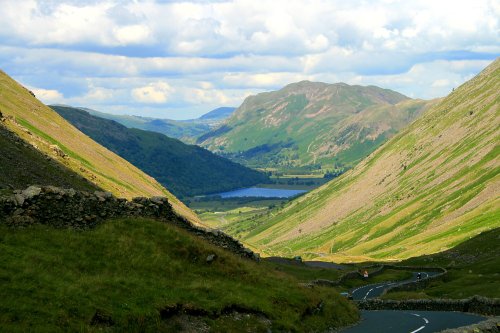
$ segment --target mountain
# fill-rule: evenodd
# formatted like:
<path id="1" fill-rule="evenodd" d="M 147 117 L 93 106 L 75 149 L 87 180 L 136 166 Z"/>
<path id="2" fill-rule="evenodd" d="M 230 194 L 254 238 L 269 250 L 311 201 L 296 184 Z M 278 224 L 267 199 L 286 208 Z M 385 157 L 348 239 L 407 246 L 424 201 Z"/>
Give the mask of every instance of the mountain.
<path id="1" fill-rule="evenodd" d="M 54 159 L 49 156 L 42 153 L 33 146 L 28 144 L 17 135 L 6 128 L 3 124 L 7 119 L 0 113 L 0 193 L 2 190 L 23 189 L 32 184 L 45 185 L 51 185 L 66 188 L 72 188 L 85 191 L 97 191 L 99 188 L 85 178 L 76 174 L 70 169 L 59 163 Z"/>
<path id="2" fill-rule="evenodd" d="M 237 108 L 231 107 L 219 107 L 207 113 L 196 119 L 194 120 L 210 120 L 219 121 L 227 119 L 236 109 Z"/>
<path id="3" fill-rule="evenodd" d="M 248 243 L 273 255 L 290 253 L 341 261 L 351 260 L 398 259 L 437 252 L 450 248 L 485 230 L 500 227 L 500 131 L 500 112 L 499 108 L 500 90 L 500 58 L 478 75 L 458 88 L 350 171 L 338 178 L 292 202 L 283 209 L 275 212 L 267 219 L 247 222 L 247 227 L 254 225 L 244 239 Z"/>
<path id="4" fill-rule="evenodd" d="M 0 71 L 0 111 L 3 116 L 3 124 L 9 131 L 13 132 L 23 141 L 23 145 L 30 145 L 71 171 L 87 179 L 94 185 L 119 197 L 130 198 L 140 196 L 166 196 L 176 211 L 195 223 L 201 223 L 196 214 L 163 187 L 155 180 L 122 158 L 97 143 L 81 132 L 65 120 L 54 111 L 37 100 L 34 94 L 19 84 L 2 71 Z M 24 175 L 35 167 L 31 165 L 29 169 L 18 168 L 13 171 L 25 177 L 26 181 L 31 181 L 30 176 Z M 29 162 L 25 155 L 20 161 Z M 14 166 L 17 161 L 7 163 Z M 23 155 L 23 151 L 18 151 L 19 155 Z M 37 159 L 33 159 L 32 163 L 36 163 Z"/>
<path id="5" fill-rule="evenodd" d="M 211 111 L 199 118 L 187 120 L 175 120 L 136 116 L 134 115 L 117 115 L 101 112 L 87 108 L 80 107 L 79 109 L 89 112 L 92 115 L 102 118 L 113 120 L 129 128 L 134 128 L 161 133 L 170 137 L 179 139 L 186 143 L 194 143 L 196 138 L 208 132 L 213 128 L 217 126 L 231 114 L 237 108 L 229 107 L 221 107 Z M 67 105 L 51 105 L 51 107 L 65 106 Z"/>
<path id="6" fill-rule="evenodd" d="M 180 141 L 158 133 L 136 129 L 130 129 L 114 121 L 96 117 L 78 108 L 58 106 L 51 106 L 54 110 L 80 130 L 96 141 L 122 157 L 150 175 L 172 191 L 177 196 L 182 197 L 221 192 L 249 186 L 268 181 L 268 177 L 262 173 L 248 168 L 216 155 L 198 146 L 184 144 Z"/>
<path id="7" fill-rule="evenodd" d="M 430 102 L 412 99 L 393 91 L 376 87 L 351 86 L 343 83 L 329 84 L 315 82 L 303 81 L 289 85 L 278 91 L 263 93 L 246 98 L 242 105 L 219 127 L 199 137 L 197 143 L 217 153 L 252 167 L 273 167 L 282 168 L 304 166 L 322 166 L 329 168 L 352 165 L 376 149 L 379 145 L 421 114 Z"/>

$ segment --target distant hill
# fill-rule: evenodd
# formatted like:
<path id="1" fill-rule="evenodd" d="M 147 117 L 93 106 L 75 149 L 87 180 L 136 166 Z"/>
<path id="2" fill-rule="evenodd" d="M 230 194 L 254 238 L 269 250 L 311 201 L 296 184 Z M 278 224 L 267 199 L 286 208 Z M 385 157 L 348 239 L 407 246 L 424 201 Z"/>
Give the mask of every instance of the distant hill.
<path id="1" fill-rule="evenodd" d="M 323 259 L 346 260 L 399 259 L 442 251 L 452 247 L 486 230 L 500 227 L 500 107 L 500 58 L 478 75 L 455 90 L 409 126 L 346 174 L 299 198 L 264 220 L 251 222 L 257 226 L 246 236 L 245 242 L 274 254 L 301 254 L 307 257 L 319 257 Z"/>
<path id="2" fill-rule="evenodd" d="M 199 118 L 187 120 L 176 120 L 155 118 L 130 115 L 117 115 L 101 112 L 87 108 L 79 107 L 79 109 L 89 112 L 92 115 L 102 118 L 113 120 L 129 128 L 134 128 L 161 133 L 173 138 L 179 139 L 186 143 L 194 143 L 198 137 L 208 132 L 213 128 L 217 126 L 234 112 L 236 108 L 230 107 L 221 107 L 211 111 Z M 53 105 L 50 107 L 59 106 L 67 106 L 65 105 Z"/>
<path id="3" fill-rule="evenodd" d="M 413 100 L 397 92 L 372 86 L 351 86 L 343 83 L 331 84 L 303 81 L 286 86 L 280 90 L 248 97 L 243 103 L 221 126 L 198 138 L 197 143 L 217 153 L 252 167 L 263 167 L 286 168 L 304 166 L 335 168 L 341 166 L 351 166 L 366 156 L 416 118 L 428 107 L 429 101 Z"/>
<path id="4" fill-rule="evenodd" d="M 138 129 L 130 129 L 114 121 L 96 117 L 78 108 L 51 106 L 54 110 L 83 132 L 99 143 L 121 156 L 152 176 L 162 184 L 169 188 L 176 196 L 182 197 L 221 192 L 254 185 L 268 180 L 267 176 L 261 173 L 225 159 L 197 146 L 185 144 L 178 140 L 170 138 L 162 134 Z"/>
<path id="5" fill-rule="evenodd" d="M 234 107 L 220 107 L 209 112 L 194 120 L 216 120 L 218 121 L 226 119 L 237 109 Z"/>
<path id="6" fill-rule="evenodd" d="M 197 224 L 201 223 L 196 215 L 172 194 L 151 177 L 114 153 L 100 145 L 81 132 L 51 109 L 36 99 L 31 92 L 19 84 L 2 71 L 0 71 L 0 111 L 3 115 L 3 124 L 9 131 L 13 132 L 22 140 L 24 145 L 30 145 L 71 171 L 87 179 L 94 185 L 119 197 L 130 198 L 140 196 L 166 196 L 177 212 Z M 20 178 L 25 177 L 27 182 L 36 181 L 26 172 L 37 168 L 39 159 L 33 156 L 32 165 L 29 169 L 18 168 L 16 164 L 20 161 L 7 162 L 7 165 L 2 164 L 2 168 L 10 168 L 11 174 L 17 172 Z M 23 155 L 23 163 L 29 163 L 31 152 L 24 150 L 19 153 Z M 47 165 L 39 164 L 41 170 Z"/>

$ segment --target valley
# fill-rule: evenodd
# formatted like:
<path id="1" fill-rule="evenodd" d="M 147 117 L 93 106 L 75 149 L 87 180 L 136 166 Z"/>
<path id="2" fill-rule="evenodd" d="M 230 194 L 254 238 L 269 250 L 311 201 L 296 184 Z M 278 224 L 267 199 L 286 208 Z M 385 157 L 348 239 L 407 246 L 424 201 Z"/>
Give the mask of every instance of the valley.
<path id="1" fill-rule="evenodd" d="M 500 333 L 500 9 L 497 1 L 335 1 L 157 0 L 120 1 L 29 0 L 2 1 L 0 39 L 0 333 L 34 332 L 297 333 Z"/>
<path id="2" fill-rule="evenodd" d="M 102 145 L 124 158 L 142 170 L 155 178 L 159 183 L 168 188 L 178 197 L 183 199 L 186 197 L 232 190 L 243 187 L 254 185 L 258 183 L 267 182 L 268 178 L 265 174 L 251 169 L 217 156 L 202 148 L 192 145 L 188 145 L 159 133 L 126 127 L 114 121 L 93 116 L 86 111 L 76 108 L 57 106 L 52 106 L 54 110 L 80 130 Z"/>
<path id="3" fill-rule="evenodd" d="M 368 157 L 333 164 L 263 163 L 250 159 L 243 164 L 259 167 L 256 171 L 193 145 L 188 145 L 159 133 L 125 127 L 111 120 L 96 117 L 84 110 L 67 106 L 45 107 L 27 90 L 2 73 L 2 93 L 0 121 L 0 260 L 6 264 L 0 270 L 0 280 L 5 282 L 0 303 L 0 328 L 15 332 L 34 326 L 46 331 L 84 329 L 189 331 L 233 331 L 244 327 L 249 331 L 324 331 L 353 324 L 362 317 L 364 323 L 345 332 L 366 330 L 365 323 L 409 314 L 392 308 L 409 306 L 427 321 L 423 328 L 433 331 L 486 321 L 487 317 L 443 312 L 449 305 L 467 313 L 469 302 L 485 303 L 482 315 L 497 314 L 499 212 L 498 197 L 498 120 L 499 60 L 445 98 L 421 104 L 423 114 L 406 127 L 365 151 Z M 80 199 L 93 201 L 57 219 L 55 211 L 36 204 L 53 200 L 55 206 Z M 48 294 L 56 294 L 42 313 L 38 310 Z M 402 96 L 389 94 L 396 102 L 418 103 Z M 439 312 L 418 312 L 423 303 Z M 398 329 L 415 326 L 410 320 L 401 319 L 405 324 Z M 67 262 L 75 263 L 67 273 Z M 375 318 L 372 305 L 380 311 Z"/>
<path id="4" fill-rule="evenodd" d="M 196 138 L 208 132 L 219 125 L 233 113 L 236 108 L 230 107 L 220 107 L 209 112 L 196 119 L 178 121 L 169 119 L 154 118 L 128 115 L 117 115 L 98 111 L 83 107 L 76 108 L 97 117 L 115 121 L 129 128 L 133 128 L 160 133 L 170 137 L 178 139 L 186 143 L 194 143 Z M 52 108 L 65 107 L 70 107 L 67 105 L 48 105 Z"/>
<path id="5" fill-rule="evenodd" d="M 498 146 L 499 111 L 498 106 L 499 76 L 498 72 L 500 61 L 496 60 L 478 76 L 458 88 L 351 170 L 340 177 L 270 213 L 265 217 L 248 220 L 239 225 L 239 229 L 246 229 L 242 239 L 256 248 L 261 248 L 269 255 L 302 255 L 308 258 L 339 261 L 356 261 L 396 259 L 442 251 L 482 232 L 499 227 L 498 180 L 499 173 Z"/>

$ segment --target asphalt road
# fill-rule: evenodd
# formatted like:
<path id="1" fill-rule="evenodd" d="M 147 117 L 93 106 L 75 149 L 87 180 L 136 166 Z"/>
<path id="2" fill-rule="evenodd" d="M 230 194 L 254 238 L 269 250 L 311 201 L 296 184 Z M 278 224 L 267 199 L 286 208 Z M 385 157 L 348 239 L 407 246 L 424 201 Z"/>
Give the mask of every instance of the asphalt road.
<path id="1" fill-rule="evenodd" d="M 417 279 L 417 274 L 418 273 L 414 272 L 412 278 L 406 280 L 394 282 L 383 282 L 381 283 L 368 285 L 351 290 L 350 292 L 354 300 L 360 300 L 372 298 L 380 296 L 384 290 L 392 286 L 402 284 L 409 282 L 416 281 Z M 439 274 L 438 272 L 421 272 L 421 277 L 422 279 Z"/>
<path id="2" fill-rule="evenodd" d="M 394 333 L 423 333 L 438 332 L 445 329 L 465 326 L 477 323 L 487 319 L 473 314 L 457 312 L 425 311 L 401 311 L 387 310 L 367 311 L 365 310 L 361 312 L 362 321 L 358 325 L 342 331 L 344 333 L 383 333 L 387 332 Z M 416 271 L 411 279 L 395 282 L 386 282 L 359 287 L 351 291 L 354 300 L 360 300 L 378 297 L 382 294 L 384 290 L 391 286 L 418 280 Z M 423 279 L 438 274 L 437 272 L 421 272 Z"/>
<path id="3" fill-rule="evenodd" d="M 361 311 L 362 320 L 358 325 L 342 331 L 342 333 L 424 333 L 439 332 L 445 329 L 461 327 L 477 323 L 487 319 L 480 316 L 467 313 L 455 312 L 427 311 L 405 311 L 379 310 L 377 311 Z"/>

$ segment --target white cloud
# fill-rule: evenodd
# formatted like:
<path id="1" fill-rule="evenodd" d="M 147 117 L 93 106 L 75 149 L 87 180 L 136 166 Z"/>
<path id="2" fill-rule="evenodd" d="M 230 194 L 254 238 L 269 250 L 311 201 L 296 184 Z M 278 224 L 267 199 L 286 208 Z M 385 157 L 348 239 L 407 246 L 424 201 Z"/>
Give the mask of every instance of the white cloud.
<path id="1" fill-rule="evenodd" d="M 155 108 L 200 108 L 206 103 L 207 109 L 217 104 L 239 104 L 245 94 L 279 88 L 289 83 L 303 79 L 378 85 L 398 90 L 410 96 L 428 98 L 441 96 L 476 73 L 500 52 L 500 3 L 496 0 L 429 0 L 413 1 L 391 0 L 275 0 L 266 2 L 250 0 L 204 1 L 119 1 L 35 0 L 1 1 L 2 7 L 0 14 L 0 67 L 32 86 L 52 91 L 52 101 L 62 99 L 68 103 L 101 105 L 118 110 L 151 110 Z"/>
<path id="2" fill-rule="evenodd" d="M 448 79 L 436 79 L 431 85 L 431 87 L 446 87 L 450 85 L 450 83 Z"/>
<path id="3" fill-rule="evenodd" d="M 160 82 L 155 82 L 143 87 L 136 88 L 132 90 L 132 96 L 136 101 L 146 103 L 155 103 L 157 104 L 162 103 L 166 103 L 171 92 L 172 92 L 172 88 L 169 84 L 165 82 L 159 81 Z"/>
<path id="4" fill-rule="evenodd" d="M 129 26 L 118 27 L 114 28 L 113 32 L 116 39 L 120 45 L 124 45 L 137 44 L 147 41 L 149 39 L 151 32 L 149 28 L 143 25 L 127 25 Z"/>
<path id="5" fill-rule="evenodd" d="M 29 89 L 34 93 L 36 97 L 46 104 L 55 103 L 62 101 L 64 98 L 63 94 L 56 90 L 52 89 L 34 88 L 30 87 Z"/>

